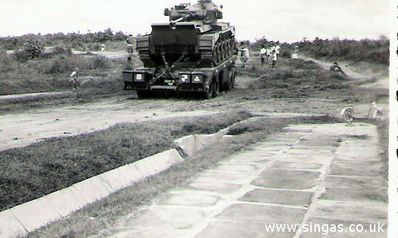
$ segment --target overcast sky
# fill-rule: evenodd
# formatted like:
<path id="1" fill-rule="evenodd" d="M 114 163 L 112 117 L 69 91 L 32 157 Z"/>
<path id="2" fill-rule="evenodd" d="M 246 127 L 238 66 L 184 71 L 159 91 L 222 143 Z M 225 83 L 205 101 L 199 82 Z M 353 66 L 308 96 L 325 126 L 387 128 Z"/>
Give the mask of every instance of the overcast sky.
<path id="1" fill-rule="evenodd" d="M 267 39 L 285 41 L 297 41 L 305 37 L 312 39 L 317 36 L 324 38 L 331 38 L 336 37 L 353 39 L 372 38 L 377 38 L 381 35 L 389 35 L 389 21 L 388 14 L 389 0 L 237 0 L 214 0 L 215 3 L 224 5 L 224 20 L 232 23 L 237 28 L 237 36 L 239 40 L 260 38 L 264 35 Z M 0 0 L 0 36 L 19 35 L 29 33 L 82 32 L 103 30 L 110 27 L 114 30 L 120 30 L 134 34 L 150 32 L 150 24 L 156 22 L 167 22 L 168 18 L 163 16 L 163 9 L 182 2 L 196 2 L 196 0 Z"/>

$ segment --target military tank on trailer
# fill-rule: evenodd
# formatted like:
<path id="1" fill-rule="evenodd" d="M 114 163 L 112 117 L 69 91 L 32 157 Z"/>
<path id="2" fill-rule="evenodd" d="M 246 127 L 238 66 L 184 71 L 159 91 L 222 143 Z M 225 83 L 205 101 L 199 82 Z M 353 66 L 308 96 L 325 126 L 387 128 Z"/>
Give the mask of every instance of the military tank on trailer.
<path id="1" fill-rule="evenodd" d="M 164 15 L 169 17 L 169 23 L 153 24 L 151 33 L 137 38 L 136 49 L 144 66 L 136 69 L 123 71 L 124 86 L 125 90 L 136 90 L 139 97 L 147 97 L 152 91 L 169 91 L 199 93 L 205 98 L 216 97 L 219 91 L 228 91 L 233 87 L 235 79 L 236 46 L 235 39 L 235 28 L 228 23 L 224 23 L 217 21 L 223 18 L 222 6 L 218 7 L 210 0 L 199 0 L 198 3 L 192 5 L 188 3 L 177 5 L 170 9 L 165 9 Z"/>

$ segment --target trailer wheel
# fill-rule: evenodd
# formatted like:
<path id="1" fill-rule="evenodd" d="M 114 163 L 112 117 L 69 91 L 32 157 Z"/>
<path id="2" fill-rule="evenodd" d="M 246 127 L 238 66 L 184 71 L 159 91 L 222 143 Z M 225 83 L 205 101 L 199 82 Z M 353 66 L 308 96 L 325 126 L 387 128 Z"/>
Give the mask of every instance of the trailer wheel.
<path id="1" fill-rule="evenodd" d="M 229 71 L 231 72 L 230 80 L 230 89 L 233 89 L 235 86 L 235 81 L 236 73 L 234 69 Z"/>
<path id="2" fill-rule="evenodd" d="M 213 84 L 213 79 L 212 81 L 209 86 L 209 87 L 203 94 L 204 99 L 208 99 L 212 98 L 213 92 L 214 87 L 213 86 L 214 82 Z"/>
<path id="3" fill-rule="evenodd" d="M 203 93 L 203 96 L 206 100 L 207 99 L 215 98 L 218 94 L 218 84 L 216 80 L 217 79 L 213 79 L 210 84 L 208 89 Z"/>
<path id="4" fill-rule="evenodd" d="M 212 98 L 214 98 L 218 96 L 219 88 L 219 84 L 216 79 L 214 79 L 212 84 L 213 86 L 212 94 Z"/>
<path id="5" fill-rule="evenodd" d="M 229 91 L 230 90 L 234 87 L 235 79 L 235 74 L 234 70 L 229 70 L 228 73 L 228 78 L 226 82 L 225 83 L 225 91 Z"/>

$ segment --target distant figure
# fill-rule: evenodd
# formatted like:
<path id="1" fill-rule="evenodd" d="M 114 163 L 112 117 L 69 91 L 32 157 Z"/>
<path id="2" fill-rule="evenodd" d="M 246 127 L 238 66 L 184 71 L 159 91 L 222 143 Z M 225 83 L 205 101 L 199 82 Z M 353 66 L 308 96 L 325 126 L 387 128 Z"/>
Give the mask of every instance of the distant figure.
<path id="1" fill-rule="evenodd" d="M 125 42 L 127 46 L 127 50 L 128 54 L 127 62 L 129 62 L 130 63 L 132 59 L 133 49 L 133 41 L 131 33 L 126 40 Z"/>
<path id="2" fill-rule="evenodd" d="M 243 64 L 243 68 L 245 68 L 247 63 L 248 63 L 250 57 L 250 53 L 249 50 L 246 45 L 242 42 L 241 41 L 239 49 L 240 53 L 240 58 Z"/>
<path id="3" fill-rule="evenodd" d="M 103 44 L 101 46 L 101 52 L 105 52 L 105 48 L 106 46 L 107 45 Z"/>
<path id="4" fill-rule="evenodd" d="M 73 91 L 74 91 L 80 88 L 78 80 L 79 76 L 79 69 L 77 66 L 74 71 L 71 73 L 70 78 L 71 76 L 70 82 L 74 83 L 73 84 Z"/>
<path id="5" fill-rule="evenodd" d="M 369 118 L 381 121 L 384 119 L 384 113 L 382 109 L 378 107 L 376 102 L 374 101 L 373 101 L 370 107 L 369 114 Z"/>
<path id="6" fill-rule="evenodd" d="M 333 62 L 335 63 L 330 67 L 330 71 L 333 72 L 340 73 L 344 75 L 346 75 L 346 74 L 338 64 L 337 62 Z"/>
<path id="7" fill-rule="evenodd" d="M 265 60 L 267 56 L 267 50 L 263 44 L 262 47 L 260 51 L 261 66 L 262 65 L 266 64 L 265 63 Z"/>
<path id="8" fill-rule="evenodd" d="M 271 66 L 274 71 L 278 58 L 278 55 L 274 49 L 271 54 L 271 59 L 272 61 Z"/>
<path id="9" fill-rule="evenodd" d="M 275 51 L 277 55 L 278 56 L 279 56 L 281 47 L 280 48 L 279 42 L 278 42 L 275 47 Z"/>
<path id="10" fill-rule="evenodd" d="M 125 41 L 125 42 L 127 46 L 127 52 L 130 54 L 134 53 L 133 52 L 133 44 L 132 35 L 130 34 L 126 40 Z"/>
<path id="11" fill-rule="evenodd" d="M 268 47 L 266 50 L 267 57 L 267 61 L 269 61 L 272 53 L 272 51 L 271 47 Z"/>
<path id="12" fill-rule="evenodd" d="M 351 107 L 347 107 L 343 109 L 342 108 L 341 115 L 340 113 L 342 120 L 343 120 L 350 126 L 351 126 L 354 119 L 354 109 Z"/>
<path id="13" fill-rule="evenodd" d="M 292 59 L 298 59 L 299 49 L 297 45 L 296 45 L 293 51 L 292 55 Z"/>

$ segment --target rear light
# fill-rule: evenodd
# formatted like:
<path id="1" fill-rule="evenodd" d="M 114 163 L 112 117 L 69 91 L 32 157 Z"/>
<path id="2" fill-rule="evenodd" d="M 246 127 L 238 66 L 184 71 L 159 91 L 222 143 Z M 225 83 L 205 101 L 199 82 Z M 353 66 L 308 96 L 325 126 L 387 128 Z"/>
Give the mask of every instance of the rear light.
<path id="1" fill-rule="evenodd" d="M 136 82 L 144 82 L 144 74 L 142 73 L 135 73 L 134 80 Z"/>

